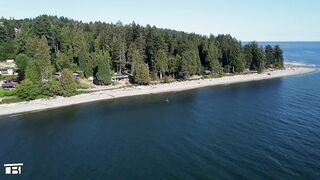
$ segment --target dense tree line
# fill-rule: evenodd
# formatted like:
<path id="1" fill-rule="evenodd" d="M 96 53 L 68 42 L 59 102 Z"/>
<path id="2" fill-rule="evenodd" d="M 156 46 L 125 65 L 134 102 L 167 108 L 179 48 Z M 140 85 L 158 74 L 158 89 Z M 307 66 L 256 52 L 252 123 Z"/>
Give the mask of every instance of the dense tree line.
<path id="1" fill-rule="evenodd" d="M 204 36 L 196 34 L 158 28 L 148 25 L 144 27 L 134 23 L 124 25 L 120 22 L 113 24 L 98 22 L 85 23 L 62 17 L 42 15 L 32 19 L 15 20 L 0 18 L 0 59 L 15 58 L 18 66 L 21 79 L 28 79 L 25 85 L 49 83 L 54 72 L 64 72 L 65 75 L 70 73 L 63 70 L 82 71 L 85 77 L 94 77 L 106 84 L 110 84 L 113 72 L 121 73 L 126 72 L 132 74 L 137 84 L 147 84 L 150 79 L 159 79 L 170 76 L 174 78 L 188 78 L 194 75 L 202 75 L 207 69 L 214 75 L 226 73 L 240 73 L 246 70 L 262 72 L 266 68 L 283 68 L 283 53 L 279 46 L 273 46 L 259 47 L 255 41 L 244 45 L 230 35 Z"/>

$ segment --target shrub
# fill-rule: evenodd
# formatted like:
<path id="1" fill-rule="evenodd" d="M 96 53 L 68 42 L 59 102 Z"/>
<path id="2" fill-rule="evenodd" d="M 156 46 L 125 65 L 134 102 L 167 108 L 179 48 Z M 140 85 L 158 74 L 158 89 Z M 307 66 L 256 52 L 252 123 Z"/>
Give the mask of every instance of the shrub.
<path id="1" fill-rule="evenodd" d="M 0 97 L 2 97 L 15 96 L 17 91 L 15 90 L 17 89 L 9 90 L 0 89 Z"/>
<path id="2" fill-rule="evenodd" d="M 25 72 L 26 69 L 29 61 L 30 61 L 30 59 L 27 55 L 23 54 L 18 54 L 16 57 L 15 62 L 17 66 L 17 67 L 21 72 Z"/>
<path id="3" fill-rule="evenodd" d="M 54 95 L 62 95 L 62 88 L 60 82 L 57 80 L 53 80 L 48 83 L 49 87 L 49 91 Z"/>
<path id="4" fill-rule="evenodd" d="M 170 83 L 175 81 L 172 77 L 168 76 L 166 76 L 163 78 L 163 82 L 166 83 Z"/>
<path id="5" fill-rule="evenodd" d="M 18 98 L 22 99 L 23 100 L 33 100 L 37 98 L 37 96 L 41 94 L 41 93 L 40 89 L 38 85 L 33 83 L 31 80 L 27 79 L 25 79 L 17 88 L 17 94 Z"/>
<path id="6" fill-rule="evenodd" d="M 8 104 L 13 103 L 22 102 L 22 100 L 16 97 L 12 98 L 10 98 L 2 99 L 0 102 L 0 104 Z"/>
<path id="7" fill-rule="evenodd" d="M 41 95 L 37 97 L 40 98 L 50 97 L 54 95 L 53 92 L 52 93 L 49 86 L 49 82 L 47 83 L 42 84 L 41 88 L 40 89 L 41 93 L 40 93 Z"/>

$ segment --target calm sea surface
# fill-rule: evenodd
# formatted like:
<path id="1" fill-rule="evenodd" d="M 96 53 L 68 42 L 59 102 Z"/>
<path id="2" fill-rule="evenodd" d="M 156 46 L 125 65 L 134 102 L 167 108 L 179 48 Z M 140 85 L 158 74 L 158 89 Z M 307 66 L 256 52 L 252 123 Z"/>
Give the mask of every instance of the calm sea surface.
<path id="1" fill-rule="evenodd" d="M 24 162 L 22 175 L 17 179 L 156 179 L 237 179 L 241 178 L 256 179 L 320 179 L 320 72 L 308 74 L 263 81 L 197 89 L 183 92 L 134 97 L 91 103 L 47 111 L 0 117 L 0 179 L 11 178 L 4 175 L 3 163 Z M 293 60 L 320 66 L 320 43 L 279 43 L 284 50 L 286 59 Z M 169 102 L 164 101 L 168 98 Z"/>

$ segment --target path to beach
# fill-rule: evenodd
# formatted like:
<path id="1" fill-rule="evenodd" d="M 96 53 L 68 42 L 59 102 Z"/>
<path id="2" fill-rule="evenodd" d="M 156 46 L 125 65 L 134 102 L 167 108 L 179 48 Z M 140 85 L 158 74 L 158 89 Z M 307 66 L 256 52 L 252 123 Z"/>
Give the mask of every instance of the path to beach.
<path id="1" fill-rule="evenodd" d="M 33 111 L 38 111 L 47 109 L 56 108 L 78 104 L 83 103 L 117 98 L 122 97 L 160 93 L 186 90 L 208 86 L 221 85 L 235 83 L 255 81 L 276 78 L 293 75 L 308 73 L 315 71 L 317 69 L 314 67 L 305 67 L 297 66 L 299 67 L 290 66 L 290 63 L 287 63 L 287 69 L 283 70 L 268 71 L 261 74 L 251 74 L 243 75 L 227 76 L 219 78 L 188 81 L 170 83 L 166 84 L 161 84 L 145 86 L 138 86 L 134 87 L 100 91 L 87 94 L 83 94 L 65 98 L 66 97 L 57 97 L 49 99 L 44 99 L 18 103 L 0 105 L 0 115 L 7 115 L 12 114 L 23 113 Z"/>

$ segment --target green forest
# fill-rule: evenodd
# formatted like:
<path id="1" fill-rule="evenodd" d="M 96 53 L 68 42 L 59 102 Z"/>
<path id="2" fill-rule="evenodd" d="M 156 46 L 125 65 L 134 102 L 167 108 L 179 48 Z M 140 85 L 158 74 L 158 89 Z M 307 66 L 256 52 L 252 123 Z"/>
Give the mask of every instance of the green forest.
<path id="1" fill-rule="evenodd" d="M 111 84 L 111 78 L 116 71 L 118 74 L 127 73 L 131 75 L 135 84 L 147 84 L 151 81 L 156 80 L 162 81 L 167 78 L 176 79 L 187 79 L 195 75 L 209 75 L 215 77 L 231 73 L 241 73 L 245 71 L 255 71 L 260 73 L 269 68 L 283 68 L 283 52 L 279 46 L 273 46 L 260 47 L 257 42 L 243 43 L 229 35 L 222 34 L 206 36 L 197 34 L 159 28 L 150 25 L 142 26 L 133 22 L 124 26 L 120 21 L 114 24 L 102 22 L 94 22 L 86 23 L 62 17 L 42 15 L 35 18 L 19 20 L 0 18 L 0 60 L 15 58 L 17 64 L 20 84 L 17 89 L 21 99 L 33 99 L 41 94 L 47 96 L 57 95 L 72 96 L 77 86 L 77 82 L 73 82 L 72 72 L 82 72 L 85 78 L 93 77 L 106 85 Z M 61 78 L 57 79 L 52 75 L 61 71 Z"/>

